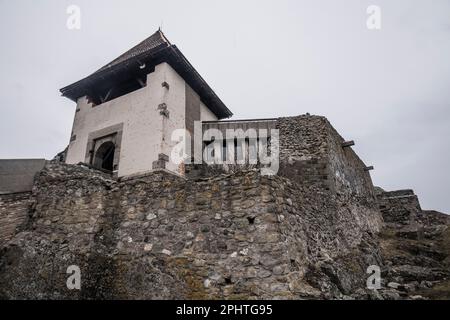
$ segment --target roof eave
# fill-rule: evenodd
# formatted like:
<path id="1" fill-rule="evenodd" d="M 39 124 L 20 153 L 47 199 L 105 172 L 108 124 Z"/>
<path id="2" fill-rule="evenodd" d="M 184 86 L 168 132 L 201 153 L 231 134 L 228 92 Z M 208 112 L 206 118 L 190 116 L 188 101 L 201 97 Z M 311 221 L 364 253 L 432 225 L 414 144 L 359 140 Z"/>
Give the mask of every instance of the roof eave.
<path id="1" fill-rule="evenodd" d="M 162 44 L 150 52 L 145 52 L 119 64 L 110 67 L 96 72 L 72 84 L 60 89 L 62 96 L 66 97 L 75 102 L 94 86 L 97 81 L 109 77 L 130 67 L 132 64 L 147 61 L 166 61 L 175 69 L 186 71 L 186 76 L 190 75 L 188 84 L 193 85 L 198 93 L 204 102 L 219 119 L 230 118 L 233 114 L 226 106 L 175 45 L 168 45 Z M 171 61 L 171 54 L 174 56 L 175 60 Z"/>

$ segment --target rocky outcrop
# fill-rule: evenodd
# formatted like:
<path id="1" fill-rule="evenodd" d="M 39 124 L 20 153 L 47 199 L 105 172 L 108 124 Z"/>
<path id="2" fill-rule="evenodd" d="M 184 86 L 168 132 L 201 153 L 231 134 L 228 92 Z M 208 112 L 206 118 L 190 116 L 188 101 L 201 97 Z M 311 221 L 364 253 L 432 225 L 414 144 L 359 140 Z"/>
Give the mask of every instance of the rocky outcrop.
<path id="1" fill-rule="evenodd" d="M 399 190 L 401 191 L 389 192 L 379 191 L 378 196 L 383 217 L 386 223 L 380 235 L 380 246 L 385 266 L 383 271 L 384 285 L 384 294 L 391 299 L 409 298 L 418 299 L 450 299 L 450 216 L 434 211 L 422 211 L 417 196 L 410 190 Z"/>

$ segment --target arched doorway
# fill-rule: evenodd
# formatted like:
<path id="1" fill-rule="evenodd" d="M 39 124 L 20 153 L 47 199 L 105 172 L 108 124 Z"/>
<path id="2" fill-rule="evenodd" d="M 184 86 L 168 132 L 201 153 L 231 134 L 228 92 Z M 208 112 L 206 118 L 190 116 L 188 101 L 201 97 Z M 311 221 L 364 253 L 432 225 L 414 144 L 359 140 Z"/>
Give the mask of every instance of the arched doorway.
<path id="1" fill-rule="evenodd" d="M 94 156 L 93 161 L 93 166 L 97 168 L 109 171 L 113 171 L 114 167 L 114 161 L 115 145 L 112 141 L 107 141 L 100 145 L 100 146 L 97 150 Z"/>

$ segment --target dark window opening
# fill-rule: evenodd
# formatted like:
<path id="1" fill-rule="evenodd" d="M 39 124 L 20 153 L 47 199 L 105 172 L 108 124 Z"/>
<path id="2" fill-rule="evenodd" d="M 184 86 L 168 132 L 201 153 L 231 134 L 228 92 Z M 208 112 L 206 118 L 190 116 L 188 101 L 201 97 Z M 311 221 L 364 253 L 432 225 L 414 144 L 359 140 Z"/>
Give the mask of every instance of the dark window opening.
<path id="1" fill-rule="evenodd" d="M 141 73 L 132 75 L 131 77 L 127 77 L 123 80 L 118 80 L 114 79 L 107 82 L 99 88 L 95 88 L 88 96 L 88 101 L 94 106 L 100 105 L 104 103 L 140 89 L 147 86 L 147 75 L 155 70 L 153 68 L 148 68 Z"/>
<path id="2" fill-rule="evenodd" d="M 114 169 L 114 161 L 115 147 L 114 143 L 113 143 L 109 141 L 108 142 L 104 142 L 98 149 L 94 156 L 93 162 L 93 166 L 96 168 L 105 170 L 109 171 L 113 171 Z"/>
<path id="3" fill-rule="evenodd" d="M 295 260 L 294 259 L 290 259 L 290 262 L 291 268 L 295 270 L 297 268 L 297 264 Z M 309 248 L 308 247 L 308 252 L 310 252 Z"/>
<path id="4" fill-rule="evenodd" d="M 227 150 L 227 145 L 226 140 L 223 140 L 222 149 L 222 159 L 225 163 L 227 160 L 228 153 Z"/>

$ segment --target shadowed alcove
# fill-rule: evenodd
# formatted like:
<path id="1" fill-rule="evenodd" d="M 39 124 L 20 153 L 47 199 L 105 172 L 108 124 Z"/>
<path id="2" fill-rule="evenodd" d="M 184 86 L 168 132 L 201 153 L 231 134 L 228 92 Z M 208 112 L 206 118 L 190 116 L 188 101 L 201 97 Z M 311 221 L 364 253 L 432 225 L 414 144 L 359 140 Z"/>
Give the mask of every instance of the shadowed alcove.
<path id="1" fill-rule="evenodd" d="M 110 141 L 106 141 L 98 148 L 94 156 L 93 162 L 93 166 L 100 169 L 111 171 L 113 171 L 114 163 L 115 144 L 114 143 Z"/>

